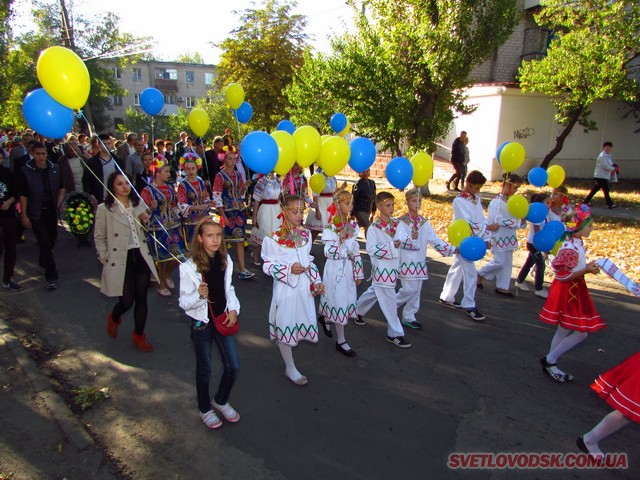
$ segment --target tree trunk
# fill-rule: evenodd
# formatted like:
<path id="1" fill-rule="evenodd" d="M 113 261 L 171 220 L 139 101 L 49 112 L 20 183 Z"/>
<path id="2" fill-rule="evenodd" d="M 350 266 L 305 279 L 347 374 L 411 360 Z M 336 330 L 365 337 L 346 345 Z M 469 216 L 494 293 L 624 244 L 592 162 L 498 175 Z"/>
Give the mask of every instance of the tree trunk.
<path id="1" fill-rule="evenodd" d="M 580 116 L 584 110 L 584 107 L 580 107 L 573 112 L 569 119 L 569 122 L 565 126 L 561 133 L 556 138 L 556 144 L 552 150 L 545 156 L 540 166 L 540 167 L 547 169 L 550 163 L 554 158 L 562 149 L 565 141 L 567 137 L 570 133 L 580 117 Z"/>

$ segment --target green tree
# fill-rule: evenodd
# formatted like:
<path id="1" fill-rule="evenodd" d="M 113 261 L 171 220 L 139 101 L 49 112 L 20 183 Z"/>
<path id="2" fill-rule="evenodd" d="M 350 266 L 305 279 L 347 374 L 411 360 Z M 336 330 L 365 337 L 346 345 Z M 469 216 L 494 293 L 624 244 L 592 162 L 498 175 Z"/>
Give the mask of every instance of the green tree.
<path id="1" fill-rule="evenodd" d="M 400 0 L 392 2 L 384 0 L 365 0 L 357 14 L 356 32 L 333 40 L 333 54 L 323 59 L 320 55 L 309 69 L 317 74 L 321 91 L 315 89 L 313 80 L 300 76 L 310 72 L 305 68 L 295 77 L 294 84 L 287 92 L 293 104 L 292 114 L 299 116 L 308 104 L 319 110 L 318 104 L 323 96 L 334 111 L 340 110 L 348 116 L 356 133 L 368 136 L 396 154 L 402 154 L 406 144 L 409 150 L 430 148 L 436 139 L 446 134 L 456 113 L 469 113 L 473 109 L 465 106 L 463 89 L 471 83 L 470 75 L 473 67 L 488 58 L 511 34 L 517 22 L 515 3 L 511 0 Z"/>
<path id="2" fill-rule="evenodd" d="M 544 169 L 562 149 L 565 140 L 577 123 L 586 132 L 597 129 L 597 125 L 589 118 L 590 108 L 594 101 L 618 99 L 632 102 L 640 99 L 640 87 L 637 79 L 632 76 L 633 70 L 637 71 L 640 52 L 640 4 L 635 0 L 617 0 L 606 2 L 595 0 L 584 0 L 568 2 L 563 0 L 546 0 L 542 10 L 534 17 L 539 24 L 552 28 L 557 35 L 551 43 L 545 58 L 524 63 L 518 72 L 522 91 L 540 92 L 550 96 L 556 111 L 555 120 L 564 128 L 556 138 L 556 143 L 540 164 Z"/>
<path id="3" fill-rule="evenodd" d="M 11 24 L 12 14 L 12 6 L 13 0 L 0 0 L 0 65 L 6 65 L 9 57 L 9 49 L 11 44 L 12 34 Z M 5 80 L 3 70 L 0 74 L 0 101 L 3 105 L 7 101 L 10 90 L 10 85 Z"/>
<path id="4" fill-rule="evenodd" d="M 291 82 L 295 70 L 301 67 L 307 37 L 303 32 L 307 22 L 304 16 L 291 14 L 291 9 L 297 4 L 288 1 L 268 0 L 263 8 L 254 8 L 238 12 L 241 26 L 233 30 L 230 36 L 217 46 L 223 50 L 218 68 L 218 82 L 221 87 L 231 82 L 238 82 L 243 86 L 246 100 L 252 105 L 254 112 L 251 124 L 254 128 L 270 131 L 285 114 L 289 106 L 289 102 L 282 90 Z"/>
<path id="5" fill-rule="evenodd" d="M 189 52 L 179 55 L 175 62 L 185 63 L 204 64 L 204 60 L 202 56 L 199 52 L 192 53 Z"/>

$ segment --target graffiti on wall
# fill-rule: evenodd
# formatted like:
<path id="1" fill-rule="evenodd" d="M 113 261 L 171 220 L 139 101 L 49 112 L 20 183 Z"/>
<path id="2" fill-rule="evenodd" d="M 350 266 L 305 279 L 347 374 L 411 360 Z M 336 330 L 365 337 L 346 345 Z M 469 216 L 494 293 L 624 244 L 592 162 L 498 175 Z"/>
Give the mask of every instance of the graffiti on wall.
<path id="1" fill-rule="evenodd" d="M 514 130 L 513 137 L 515 139 L 525 139 L 534 135 L 535 133 L 535 129 L 530 127 L 525 127 L 527 128 L 517 129 L 519 130 Z"/>

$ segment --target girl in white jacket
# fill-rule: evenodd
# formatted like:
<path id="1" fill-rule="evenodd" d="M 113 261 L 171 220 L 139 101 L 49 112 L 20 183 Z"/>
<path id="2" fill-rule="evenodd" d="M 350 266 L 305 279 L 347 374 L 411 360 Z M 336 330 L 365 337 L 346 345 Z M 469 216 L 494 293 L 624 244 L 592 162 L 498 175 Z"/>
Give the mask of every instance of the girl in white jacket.
<path id="1" fill-rule="evenodd" d="M 236 339 L 233 335 L 223 336 L 214 326 L 213 317 L 227 312 L 226 326 L 231 326 L 236 323 L 240 309 L 240 305 L 231 282 L 233 269 L 233 263 L 227 254 L 222 227 L 208 216 L 196 225 L 194 237 L 190 249 L 189 260 L 180 265 L 180 293 L 179 304 L 191 319 L 191 335 L 196 355 L 196 385 L 199 413 L 202 420 L 210 429 L 218 428 L 223 424 L 215 412 L 220 413 L 228 422 L 237 422 L 240 416 L 228 402 L 231 390 L 239 374 L 239 362 Z M 223 364 L 223 371 L 218 390 L 212 402 L 210 398 L 209 385 L 211 373 L 211 349 L 214 342 L 216 346 Z"/>

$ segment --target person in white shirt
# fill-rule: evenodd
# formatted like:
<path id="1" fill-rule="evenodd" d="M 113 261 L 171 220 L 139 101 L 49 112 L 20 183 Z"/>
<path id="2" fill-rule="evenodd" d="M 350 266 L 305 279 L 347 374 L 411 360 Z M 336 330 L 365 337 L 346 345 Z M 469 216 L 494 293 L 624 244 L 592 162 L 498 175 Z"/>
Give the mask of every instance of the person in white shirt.
<path id="1" fill-rule="evenodd" d="M 618 207 L 618 205 L 614 204 L 610 197 L 609 190 L 610 192 L 609 182 L 615 170 L 611 153 L 613 143 L 608 141 L 603 143 L 603 151 L 598 155 L 594 172 L 594 176 L 595 184 L 589 193 L 584 199 L 582 203 L 584 204 L 588 204 L 594 195 L 601 189 L 602 189 L 604 197 L 609 209 L 613 209 Z"/>

